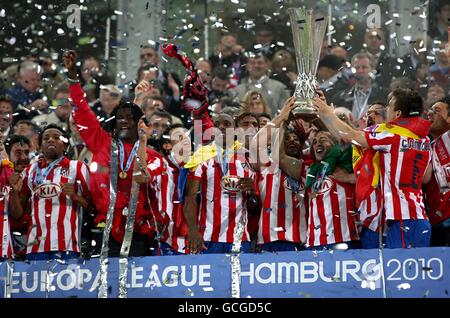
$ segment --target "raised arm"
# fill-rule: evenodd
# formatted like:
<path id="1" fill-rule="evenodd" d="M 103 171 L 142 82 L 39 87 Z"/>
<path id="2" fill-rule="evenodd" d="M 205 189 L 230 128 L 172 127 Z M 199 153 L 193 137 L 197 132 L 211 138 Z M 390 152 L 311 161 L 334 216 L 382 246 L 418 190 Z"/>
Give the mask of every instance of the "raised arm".
<path id="1" fill-rule="evenodd" d="M 332 107 L 330 106 L 324 101 L 317 96 L 314 100 L 314 105 L 318 112 L 320 118 L 330 132 L 338 139 L 342 139 L 346 142 L 352 143 L 360 146 L 364 148 L 368 148 L 368 144 L 365 135 L 364 131 L 359 131 L 354 129 L 338 118 L 334 112 Z"/>
<path id="2" fill-rule="evenodd" d="M 82 89 L 78 79 L 76 68 L 76 55 L 75 51 L 66 51 L 63 56 L 64 65 L 68 71 L 68 80 L 70 83 L 70 97 L 74 105 L 73 110 L 73 117 L 81 137 L 86 144 L 89 150 L 93 152 L 101 148 L 110 139 L 110 135 L 104 130 L 102 128 L 95 114 L 89 106 L 85 98 L 85 94 Z"/>

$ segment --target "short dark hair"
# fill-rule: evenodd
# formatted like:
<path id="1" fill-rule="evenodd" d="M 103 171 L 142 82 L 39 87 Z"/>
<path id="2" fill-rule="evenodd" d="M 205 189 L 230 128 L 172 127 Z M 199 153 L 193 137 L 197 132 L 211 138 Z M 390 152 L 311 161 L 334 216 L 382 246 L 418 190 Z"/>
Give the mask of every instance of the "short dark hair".
<path id="1" fill-rule="evenodd" d="M 32 127 L 32 131 L 36 134 L 40 134 L 41 133 L 41 129 L 37 124 L 30 120 L 26 119 L 20 119 L 22 120 L 18 120 L 14 125 L 14 127 L 16 127 L 21 124 L 24 124 Z"/>
<path id="2" fill-rule="evenodd" d="M 419 93 L 410 89 L 398 88 L 391 92 L 391 98 L 394 97 L 396 98 L 396 102 L 394 106 L 394 110 L 403 112 L 402 113 L 401 117 L 406 118 L 413 117 L 417 117 L 421 116 L 424 110 L 423 100 Z"/>
<path id="3" fill-rule="evenodd" d="M 44 136 L 45 131 L 49 130 L 50 129 L 56 129 L 60 131 L 62 135 L 62 137 L 66 138 L 68 141 L 70 137 L 66 131 L 61 127 L 55 124 L 49 124 L 43 128 L 39 135 L 38 142 L 39 146 L 43 145 L 42 144 L 43 134 Z M 63 142 L 68 145 L 69 143 L 67 142 Z"/>
<path id="4" fill-rule="evenodd" d="M 447 105 L 447 108 L 450 112 L 450 95 L 448 95 L 444 97 L 437 101 L 443 103 Z"/>
<path id="5" fill-rule="evenodd" d="M 145 63 L 139 67 L 137 73 L 137 79 L 139 79 L 140 75 L 145 71 L 147 71 L 151 69 L 152 68 L 158 68 L 158 66 L 152 63 Z"/>
<path id="6" fill-rule="evenodd" d="M 23 144 L 27 144 L 30 148 L 31 147 L 31 143 L 29 139 L 25 136 L 21 135 L 9 135 L 4 144 L 5 146 L 6 153 L 7 153 L 9 157 L 11 153 L 12 146 L 17 143 Z"/>
<path id="7" fill-rule="evenodd" d="M 222 80 L 229 80 L 229 73 L 227 69 L 225 67 L 221 66 L 217 66 L 213 71 L 213 78 L 218 78 Z"/>
<path id="8" fill-rule="evenodd" d="M 373 106 L 374 105 L 380 105 L 384 107 L 382 108 L 386 108 L 387 105 L 386 102 L 382 101 L 374 101 L 376 102 L 372 102 L 369 107 Z"/>
<path id="9" fill-rule="evenodd" d="M 12 107 L 13 104 L 11 98 L 7 97 L 9 96 L 4 95 L 0 95 L 0 102 L 5 102 L 11 104 Z"/>
<path id="10" fill-rule="evenodd" d="M 250 112 L 245 112 L 238 114 L 235 119 L 236 125 L 237 126 L 239 126 L 240 121 L 245 117 L 249 116 L 254 117 L 257 121 L 259 125 L 259 119 L 257 114 Z"/>
<path id="11" fill-rule="evenodd" d="M 157 116 L 164 118 L 167 118 L 169 121 L 170 126 L 172 123 L 172 118 L 171 114 L 165 111 L 154 111 L 150 116 L 149 121 L 152 117 Z"/>
<path id="12" fill-rule="evenodd" d="M 265 117 L 270 119 L 271 121 L 272 117 L 269 113 L 260 113 L 256 116 L 258 116 L 258 122 L 260 117 Z"/>

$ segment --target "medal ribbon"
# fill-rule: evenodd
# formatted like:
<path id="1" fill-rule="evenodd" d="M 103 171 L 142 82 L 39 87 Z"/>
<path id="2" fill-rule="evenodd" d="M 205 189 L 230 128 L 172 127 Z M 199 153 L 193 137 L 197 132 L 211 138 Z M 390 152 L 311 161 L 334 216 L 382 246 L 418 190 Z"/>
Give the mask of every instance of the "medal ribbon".
<path id="1" fill-rule="evenodd" d="M 131 164 L 134 159 L 135 155 L 136 156 L 139 143 L 139 140 L 135 142 L 132 150 L 126 164 L 125 169 L 124 168 L 124 148 L 123 144 L 121 140 L 118 140 L 119 150 L 120 154 L 120 165 L 121 171 L 126 172 L 130 169 Z"/>
<path id="2" fill-rule="evenodd" d="M 46 179 L 55 166 L 59 164 L 64 158 L 64 156 L 61 156 L 61 157 L 51 163 L 45 168 L 43 172 L 42 171 L 38 163 L 37 170 L 35 177 L 35 183 L 40 184 L 42 184 Z"/>

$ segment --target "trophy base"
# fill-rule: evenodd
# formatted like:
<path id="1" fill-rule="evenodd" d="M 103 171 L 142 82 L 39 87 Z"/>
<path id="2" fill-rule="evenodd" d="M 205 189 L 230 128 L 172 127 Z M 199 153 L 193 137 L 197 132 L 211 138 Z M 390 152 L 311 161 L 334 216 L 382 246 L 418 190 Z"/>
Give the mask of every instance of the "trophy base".
<path id="1" fill-rule="evenodd" d="M 300 118 L 306 121 L 312 121 L 318 118 L 318 116 L 315 110 L 309 107 L 306 107 L 302 105 L 298 106 L 291 111 L 293 117 L 296 118 Z"/>

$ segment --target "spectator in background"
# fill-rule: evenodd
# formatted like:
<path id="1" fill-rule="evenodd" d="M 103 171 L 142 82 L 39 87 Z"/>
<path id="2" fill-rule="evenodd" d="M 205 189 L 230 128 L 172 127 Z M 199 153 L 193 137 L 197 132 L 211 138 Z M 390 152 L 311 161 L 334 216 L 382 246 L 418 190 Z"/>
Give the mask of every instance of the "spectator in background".
<path id="1" fill-rule="evenodd" d="M 416 85 L 410 78 L 406 77 L 397 77 L 399 78 L 394 78 L 391 82 L 389 86 L 389 90 L 392 91 L 398 88 L 409 89 L 414 90 L 416 86 Z"/>
<path id="2" fill-rule="evenodd" d="M 83 89 L 86 93 L 86 97 L 88 102 L 92 102 L 96 100 L 99 96 L 100 89 L 100 85 L 109 83 L 103 75 L 101 65 L 98 59 L 94 57 L 90 56 L 90 57 L 85 58 L 82 64 L 81 76 L 81 80 Z"/>
<path id="3" fill-rule="evenodd" d="M 257 117 L 259 124 L 259 128 L 265 127 L 272 119 L 271 115 L 267 113 L 259 113 Z"/>
<path id="4" fill-rule="evenodd" d="M 342 91 L 349 88 L 348 84 L 343 77 L 341 71 L 343 67 L 343 60 L 335 55 L 326 55 L 320 60 L 318 65 L 317 76 L 319 84 L 319 88 L 323 91 L 328 102 L 334 103 L 333 96 Z"/>
<path id="5" fill-rule="evenodd" d="M 449 24 L 450 18 L 450 3 L 445 0 L 438 0 L 437 4 L 435 8 L 435 22 L 432 27 L 428 31 L 428 35 L 432 38 L 438 40 L 443 41 L 447 40 L 447 29 Z"/>
<path id="6" fill-rule="evenodd" d="M 201 59 L 198 59 L 195 65 L 195 66 L 202 81 L 202 82 L 208 90 L 211 90 L 212 71 L 212 67 L 210 62 L 203 58 L 199 58 Z"/>
<path id="7" fill-rule="evenodd" d="M 212 78 L 211 83 L 211 89 L 209 93 L 209 101 L 210 105 L 216 103 L 220 98 L 224 96 L 228 96 L 228 90 L 230 85 L 229 76 L 228 70 L 222 66 L 219 66 L 214 69 Z"/>
<path id="8" fill-rule="evenodd" d="M 385 35 L 383 30 L 378 28 L 374 28 L 366 31 L 364 38 L 364 42 L 363 46 L 365 47 L 367 53 L 371 58 L 373 62 L 376 77 L 375 80 L 378 85 L 382 87 L 387 87 L 393 77 L 398 76 L 395 66 L 397 62 L 383 50 L 385 50 Z"/>
<path id="9" fill-rule="evenodd" d="M 0 97 L 0 142 L 3 142 L 9 134 L 13 134 L 12 133 L 11 129 L 13 120 L 13 107 L 12 102 L 9 98 L 5 97 Z"/>
<path id="10" fill-rule="evenodd" d="M 430 107 L 440 100 L 446 96 L 446 93 L 442 86 L 437 83 L 431 83 L 428 87 L 426 98 L 424 104 L 425 108 L 425 112 L 432 108 Z"/>
<path id="11" fill-rule="evenodd" d="M 180 88 L 182 84 L 181 81 L 176 73 L 168 72 L 163 69 L 159 66 L 160 62 L 160 58 L 158 52 L 154 47 L 150 46 L 145 46 L 141 48 L 140 57 L 141 64 L 139 70 L 138 68 L 137 81 L 131 86 L 135 86 L 137 82 L 138 84 L 143 78 L 143 73 L 150 70 L 151 76 L 147 79 L 157 81 L 163 86 L 164 91 L 168 98 L 168 102 L 172 104 L 172 100 L 178 103 L 180 96 Z"/>
<path id="12" fill-rule="evenodd" d="M 31 120 L 35 123 L 41 128 L 45 127 L 49 124 L 53 124 L 57 125 L 67 131 L 68 127 L 68 120 L 70 115 L 71 109 L 71 105 L 69 100 L 70 92 L 68 85 L 63 85 L 56 89 L 54 97 L 52 101 L 52 105 L 54 110 L 47 114 L 43 114 L 35 117 Z"/>
<path id="13" fill-rule="evenodd" d="M 29 156 L 30 154 L 30 160 L 37 156 L 38 154 L 39 143 L 38 140 L 41 130 L 37 124 L 29 120 L 19 120 L 14 126 L 14 134 L 20 136 L 26 137 L 29 141 L 30 151 Z"/>
<path id="14" fill-rule="evenodd" d="M 230 83 L 232 87 L 237 86 L 241 79 L 247 76 L 245 67 L 243 66 L 246 64 L 247 60 L 244 54 L 243 55 L 244 50 L 242 46 L 238 44 L 237 39 L 234 35 L 226 34 L 221 37 L 220 41 L 217 46 L 214 54 L 209 57 L 213 70 L 218 66 L 222 66 L 231 71 Z"/>
<path id="15" fill-rule="evenodd" d="M 247 51 L 254 51 L 262 54 L 270 60 L 272 59 L 277 51 L 284 48 L 284 44 L 276 41 L 273 32 L 273 26 L 266 24 L 268 23 L 264 23 L 256 27 L 255 34 L 255 41 L 251 47 L 249 47 Z"/>
<path id="16" fill-rule="evenodd" d="M 410 41 L 410 52 L 405 55 L 400 59 L 401 63 L 398 63 L 395 67 L 399 69 L 399 76 L 405 76 L 411 78 L 412 80 L 416 80 L 416 73 L 420 66 L 429 65 L 426 57 L 431 48 L 432 44 L 431 38 L 427 36 L 425 39 L 423 34 L 420 34 L 415 37 L 414 41 Z"/>
<path id="17" fill-rule="evenodd" d="M 344 63 L 347 61 L 348 61 L 348 51 L 344 48 L 341 46 L 335 46 L 330 49 L 330 55 L 334 55 L 340 58 Z"/>
<path id="18" fill-rule="evenodd" d="M 30 109 L 36 109 L 40 110 L 48 107 L 47 98 L 40 92 L 42 84 L 42 78 L 43 70 L 41 66 L 31 61 L 26 61 L 20 64 L 16 85 L 7 91 L 7 93 L 11 99 L 14 109 L 16 109 L 20 106 L 23 107 L 27 107 Z"/>
<path id="19" fill-rule="evenodd" d="M 110 127 L 109 120 L 114 109 L 118 106 L 121 99 L 121 94 L 118 88 L 114 85 L 102 85 L 100 88 L 100 93 L 99 98 L 93 105 L 92 109 L 101 123 L 102 127 L 109 132 L 113 129 Z"/>
<path id="20" fill-rule="evenodd" d="M 284 49 L 280 49 L 273 55 L 271 63 L 271 74 L 270 78 L 278 81 L 284 84 L 289 90 L 292 95 L 295 90 L 295 82 L 296 84 L 298 74 L 297 74 L 295 58 L 291 53 Z"/>
<path id="21" fill-rule="evenodd" d="M 275 114 L 289 97 L 290 95 L 289 91 L 285 85 L 278 81 L 268 78 L 269 60 L 263 55 L 257 55 L 251 54 L 246 67 L 249 74 L 249 77 L 243 80 L 240 85 L 233 89 L 233 91 L 239 101 L 242 101 L 246 93 L 251 90 L 255 90 L 261 93 L 270 108 L 270 113 Z"/>
<path id="22" fill-rule="evenodd" d="M 447 94 L 449 90 L 450 86 L 450 57 L 446 55 L 445 48 L 447 44 L 447 41 L 442 41 L 434 51 L 436 55 L 436 59 L 435 63 L 430 66 L 429 69 L 432 81 L 435 82 L 445 88 Z"/>
<path id="23" fill-rule="evenodd" d="M 263 97 L 262 94 L 257 91 L 248 91 L 245 95 L 242 102 L 241 109 L 241 113 L 246 113 L 250 112 L 256 114 L 266 113 L 270 113 L 271 111 L 269 107 Z"/>
<path id="24" fill-rule="evenodd" d="M 356 121 L 358 121 L 363 127 L 363 121 L 361 120 L 367 111 L 369 105 L 378 100 L 385 100 L 388 94 L 388 90 L 377 86 L 372 79 L 373 65 L 370 56 L 366 53 L 356 53 L 352 59 L 352 67 L 355 71 L 354 75 L 356 82 L 354 86 L 337 94 L 332 98 L 335 102 L 335 106 L 342 106 L 351 110 Z"/>

